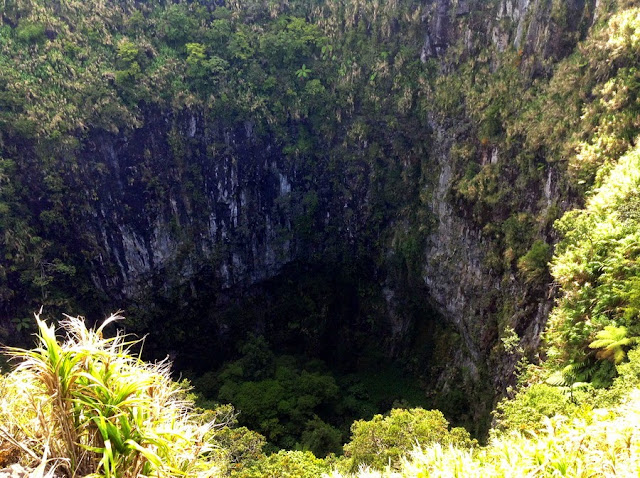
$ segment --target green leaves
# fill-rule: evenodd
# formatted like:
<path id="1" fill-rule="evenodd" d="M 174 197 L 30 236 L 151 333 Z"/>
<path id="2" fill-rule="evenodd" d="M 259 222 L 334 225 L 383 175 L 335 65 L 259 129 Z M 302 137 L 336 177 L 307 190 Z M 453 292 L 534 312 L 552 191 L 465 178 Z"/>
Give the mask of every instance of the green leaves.
<path id="1" fill-rule="evenodd" d="M 31 318 L 27 317 L 24 317 L 20 318 L 14 318 L 12 321 L 17 331 L 19 332 L 30 329 L 34 321 Z"/>
<path id="2" fill-rule="evenodd" d="M 138 56 L 140 52 L 138 47 L 134 43 L 127 39 L 123 39 L 118 45 L 117 49 L 117 53 L 118 59 L 127 65 L 131 65 L 135 61 L 137 61 Z"/>
<path id="3" fill-rule="evenodd" d="M 593 349 L 600 349 L 598 353 L 598 358 L 611 360 L 616 364 L 622 363 L 626 356 L 626 352 L 624 348 L 638 342 L 638 337 L 627 337 L 627 328 L 623 326 L 618 327 L 610 325 L 605 327 L 604 330 L 600 331 L 596 334 L 596 340 L 590 343 L 589 347 Z"/>
<path id="4" fill-rule="evenodd" d="M 551 246 L 542 240 L 536 240 L 526 254 L 519 258 L 517 263 L 518 269 L 524 276 L 526 282 L 540 282 L 546 279 L 550 278 L 548 270 L 548 264 L 551 259 Z"/>
<path id="5" fill-rule="evenodd" d="M 135 344 L 119 333 L 109 339 L 104 336 L 104 328 L 119 317 L 113 316 L 96 329 L 87 329 L 82 319 L 69 317 L 61 323 L 67 333 L 66 343 L 58 342 L 54 327 L 37 318 L 39 346 L 33 350 L 10 349 L 10 353 L 23 360 L 13 374 L 34 385 L 25 392 L 31 394 L 28 400 L 47 435 L 41 434 L 52 447 L 53 459 L 66 460 L 69 474 L 109 478 L 133 478 L 143 474 L 161 477 L 189 476 L 201 472 L 210 477 L 218 465 L 205 459 L 200 455 L 207 450 L 205 443 L 214 424 L 200 421 L 176 385 L 171 381 L 166 363 L 146 364 L 131 355 L 129 346 Z"/>
<path id="6" fill-rule="evenodd" d="M 41 23 L 37 22 L 32 23 L 30 22 L 21 22 L 19 26 L 16 31 L 16 38 L 20 41 L 26 44 L 32 44 L 44 42 L 46 40 L 45 33 L 45 25 Z"/>
<path id="7" fill-rule="evenodd" d="M 296 77 L 300 79 L 304 79 L 308 78 L 312 71 L 311 69 L 307 68 L 305 64 L 303 64 L 296 72 Z"/>
<path id="8" fill-rule="evenodd" d="M 330 466 L 327 462 L 315 457 L 310 451 L 285 451 L 283 450 L 259 461 L 243 470 L 232 475 L 235 478 L 264 478 L 268 477 L 279 478 L 313 478 L 324 476 L 332 470 Z"/>
<path id="9" fill-rule="evenodd" d="M 320 447 L 311 449 L 317 454 L 340 451 L 340 439 L 331 441 L 332 448 L 328 450 L 314 432 L 323 433 L 325 437 L 336 433 L 340 435 L 337 429 L 325 423 L 316 415 L 321 407 L 329 407 L 337 397 L 339 391 L 333 376 L 299 369 L 292 357 L 281 357 L 270 365 L 274 358 L 270 352 L 259 349 L 260 339 L 255 339 L 243 348 L 246 354 L 244 358 L 227 366 L 220 376 L 223 381 L 218 397 L 223 402 L 231 402 L 241 411 L 240 420 L 249 427 L 265 435 L 267 439 L 281 447 L 295 447 L 301 434 L 306 431 L 308 440 L 301 444 L 310 447 L 316 444 Z"/>
<path id="10" fill-rule="evenodd" d="M 640 308 L 638 289 L 640 282 L 640 247 L 640 221 L 633 212 L 633 208 L 628 199 L 634 197 L 640 184 L 640 149 L 636 147 L 633 151 L 620 158 L 617 165 L 606 175 L 601 186 L 588 201 L 585 209 L 572 211 L 556 222 L 556 227 L 564 236 L 558 245 L 556 256 L 552 262 L 552 273 L 557 283 L 561 286 L 563 294 L 551 316 L 547 333 L 548 340 L 557 353 L 553 360 L 581 362 L 590 350 L 600 349 L 595 356 L 618 363 L 624 360 L 626 347 L 634 341 L 627 337 L 636 335 L 640 332 L 637 319 Z"/>
<path id="11" fill-rule="evenodd" d="M 393 409 L 388 416 L 376 415 L 370 421 L 360 420 L 354 422 L 351 428 L 352 437 L 350 442 L 345 445 L 346 468 L 352 472 L 365 465 L 381 470 L 390 464 L 392 468 L 396 469 L 400 467 L 402 456 L 413 450 L 416 446 L 428 446 L 433 443 L 450 444 L 461 447 L 473 446 L 475 442 L 464 429 L 456 428 L 449 430 L 449 424 L 440 411 L 416 408 L 411 410 Z"/>

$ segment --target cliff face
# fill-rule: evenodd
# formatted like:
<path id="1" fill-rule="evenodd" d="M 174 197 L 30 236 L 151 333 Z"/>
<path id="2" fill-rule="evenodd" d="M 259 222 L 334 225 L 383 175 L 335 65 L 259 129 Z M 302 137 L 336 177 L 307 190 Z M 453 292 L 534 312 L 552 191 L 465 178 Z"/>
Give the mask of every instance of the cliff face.
<path id="1" fill-rule="evenodd" d="M 197 113 L 186 114 L 181 118 L 173 118 L 157 111 L 148 113 L 144 127 L 134 131 L 131 137 L 97 134 L 87 144 L 86 155 L 97 154 L 107 167 L 93 215 L 92 228 L 106 254 L 100 261 L 94 279 L 97 286 L 106 291 L 115 291 L 125 298 L 135 297 L 147 284 L 149 277 L 172 270 L 168 277 L 187 280 L 207 264 L 222 290 L 240 284 L 253 284 L 274 276 L 295 257 L 297 244 L 291 232 L 296 211 L 291 199 L 296 170 L 284 162 L 281 152 L 272 144 L 265 144 L 253 135 L 251 122 L 239 125 L 234 130 L 220 128 L 206 123 Z M 115 267 L 116 274 L 106 272 L 107 264 Z M 156 183 L 149 188 L 147 177 L 155 178 Z"/>
<path id="2" fill-rule="evenodd" d="M 502 396 L 513 382 L 515 364 L 522 354 L 536 350 L 552 304 L 553 295 L 549 281 L 531 284 L 514 271 L 502 271 L 489 256 L 505 248 L 488 224 L 522 212 L 545 218 L 552 207 L 568 208 L 572 201 L 557 180 L 564 175 L 562 167 L 549 161 L 537 180 L 522 188 L 513 177 L 506 185 L 515 188 L 520 198 L 504 210 L 498 204 L 488 212 L 490 219 L 479 220 L 469 211 L 469 204 L 456 199 L 455 182 L 460 180 L 461 171 L 452 155 L 452 148 L 479 133 L 472 121 L 463 114 L 455 117 L 432 116 L 432 127 L 435 132 L 432 153 L 439 169 L 432 186 L 430 209 L 435 217 L 435 226 L 427 241 L 423 278 L 437 309 L 461 336 L 464 346 L 453 352 L 452 362 L 465 368 L 467 386 L 474 390 L 480 383 Z M 433 15 L 428 23 L 422 55 L 424 61 L 431 57 L 438 59 L 444 72 L 455 71 L 458 62 L 493 51 L 492 70 L 501 68 L 499 54 L 510 49 L 518 53 L 520 70 L 528 83 L 536 76 L 548 76 L 554 63 L 568 54 L 593 22 L 598 3 L 589 1 L 555 2 L 520 0 L 486 3 L 461 0 L 457 2 L 436 2 L 432 9 Z M 484 168 L 503 168 L 513 159 L 503 152 L 499 142 L 481 147 L 472 158 Z M 554 238 L 550 228 L 532 226 L 538 238 L 553 244 Z M 454 373 L 446 372 L 439 377 L 440 386 L 446 389 L 457 379 Z M 514 331 L 517 347 L 503 344 Z M 453 55 L 447 54 L 447 49 L 457 49 Z M 479 406 L 475 412 L 488 412 Z"/>
<path id="3" fill-rule="evenodd" d="M 364 75 L 356 58 L 340 66 L 336 90 L 341 103 L 327 109 L 338 125 L 335 131 L 306 146 L 304 142 L 324 126 L 291 107 L 284 122 L 293 141 L 286 143 L 264 116 L 248 114 L 228 122 L 202 107 L 169 109 L 140 104 L 139 126 L 117 132 L 94 126 L 80 136 L 74 180 L 86 202 L 79 222 L 83 237 L 91 246 L 85 265 L 94 287 L 111 303 L 127 304 L 150 324 L 164 303 L 165 325 L 174 319 L 167 311 L 183 308 L 190 317 L 182 326 L 218 345 L 252 331 L 284 336 L 287 326 L 310 344 L 326 340 L 325 353 L 330 353 L 329 334 L 341 333 L 342 350 L 354 343 L 381 344 L 386 356 L 404 356 L 420 350 L 429 366 L 426 376 L 437 392 L 464 388 L 474 418 L 486 417 L 492 399 L 509 385 L 519 354 L 506 351 L 500 340 L 515 332 L 519 344 L 530 353 L 536 347 L 551 304 L 547 282 L 529 282 L 518 275 L 514 262 L 498 267 L 492 257 L 505 251 L 505 239 L 488 225 L 507 221 L 523 212 L 533 217 L 544 216 L 553 208 L 566 209 L 568 199 L 560 186 L 561 167 L 539 156 L 534 179 L 518 184 L 511 157 L 513 145 L 502 144 L 488 116 L 480 121 L 461 95 L 441 107 L 436 99 L 450 92 L 439 80 L 468 74 L 481 64 L 490 89 L 505 65 L 515 65 L 520 84 L 531 85 L 534 78 L 548 79 L 556 61 L 568 55 L 593 23 L 598 7 L 596 0 L 549 1 L 545 0 L 438 0 L 424 4 L 409 2 L 403 25 L 397 18 L 386 25 L 389 37 L 403 27 L 414 32 L 413 59 L 398 45 L 394 67 L 415 62 L 413 73 L 420 79 L 404 87 L 402 74 L 389 75 L 388 52 L 374 52 L 376 66 Z M 221 312 L 253 302 L 253 309 L 278 310 L 273 291 L 294 290 L 313 277 L 334 284 L 319 294 L 317 283 L 299 294 L 313 296 L 313 311 L 327 296 L 345 294 L 329 308 L 310 313 L 302 307 L 306 322 L 286 325 L 288 320 L 256 313 L 238 322 Z M 470 166 L 495 171 L 505 182 L 513 181 L 513 201 L 496 202 L 480 211 L 458 187 Z M 351 26 L 373 42 L 372 28 L 381 5 L 375 3 L 343 14 L 342 26 L 319 22 L 327 31 Z M 325 85 L 306 82 L 306 64 L 286 94 L 298 88 L 321 109 Z M 379 80 L 400 96 L 396 115 L 376 117 L 387 92 L 373 89 Z M 341 95 L 340 84 L 362 76 L 362 91 Z M 533 227 L 532 238 L 553 241 L 549 227 Z M 472 148 L 461 163 L 458 148 L 463 143 Z M 120 69 L 134 65 L 120 52 Z M 479 396 L 490 398 L 478 406 L 470 404 Z M 335 62 L 325 44 L 322 57 Z M 229 60 L 239 62 L 247 47 Z M 136 53 L 144 67 L 144 54 Z"/>
<path id="4" fill-rule="evenodd" d="M 158 327 L 151 339 L 185 356 L 207 355 L 207 360 L 219 360 L 234 350 L 236 342 L 249 333 L 264 333 L 277 343 L 301 342 L 292 349 L 323 354 L 328 360 L 335 349 L 356 351 L 376 341 L 387 356 L 400 356 L 416 315 L 424 316 L 430 305 L 418 304 L 418 312 L 407 311 L 406 297 L 423 287 L 419 283 L 408 286 L 401 270 L 385 263 L 383 244 L 391 234 L 379 228 L 381 220 L 373 196 L 384 176 L 380 177 L 363 161 L 331 165 L 320 152 L 309 160 L 291 161 L 276 142 L 254 132 L 255 124 L 248 120 L 231 127 L 192 111 L 175 117 L 159 111 L 147 111 L 143 125 L 129 135 L 94 132 L 85 143 L 81 156 L 104 166 L 92 205 L 82 222 L 95 245 L 91 277 L 95 288 L 145 323 L 141 330 Z M 300 300 L 300 296 L 321 310 L 301 319 L 311 331 L 286 331 L 299 316 L 311 313 L 278 303 Z M 200 329 L 199 336 L 188 335 L 181 340 L 167 340 L 165 327 L 172 322 L 175 328 Z M 214 343 L 221 349 L 209 355 L 206 344 Z M 242 319 L 232 311 L 238 308 L 250 311 Z M 182 308 L 183 323 L 174 313 Z M 273 309 L 279 310 L 285 317 L 274 317 Z M 94 181 L 88 172 L 85 181 Z M 325 291 L 322 282 L 331 282 Z"/>

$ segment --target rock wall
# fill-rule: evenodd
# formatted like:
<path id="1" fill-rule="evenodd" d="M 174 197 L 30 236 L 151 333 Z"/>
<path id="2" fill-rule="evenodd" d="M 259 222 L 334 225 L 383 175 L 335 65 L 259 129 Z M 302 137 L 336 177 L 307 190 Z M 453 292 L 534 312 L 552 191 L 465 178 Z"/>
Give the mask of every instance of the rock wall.
<path id="1" fill-rule="evenodd" d="M 208 293 L 240 293 L 280 274 L 287 265 L 324 255 L 338 243 L 347 255 L 370 227 L 373 174 L 363 162 L 359 181 L 349 182 L 347 171 L 343 179 L 321 166 L 289 161 L 277 146 L 254 132 L 256 126 L 250 120 L 231 128 L 193 111 L 176 118 L 159 111 L 147 111 L 144 126 L 128 136 L 95 132 L 86 143 L 84 156 L 97 155 L 106 166 L 90 224 L 103 252 L 94 259 L 93 279 L 97 287 L 124 300 L 133 299 L 159 284 L 167 291 L 191 282 L 193 277 L 204 274 L 215 283 Z M 377 263 L 376 275 L 385 307 L 386 322 L 377 328 L 389 355 L 401 355 L 408 336 L 415 330 L 414 317 L 403 312 L 404 297 L 419 290 L 425 295 L 419 300 L 438 311 L 444 322 L 460 336 L 464 346 L 451 351 L 442 372 L 435 376 L 438 389 L 452 388 L 456 371 L 465 370 L 465 381 L 475 393 L 502 394 L 513 377 L 516 354 L 497 355 L 501 330 L 496 318 L 505 297 L 518 297 L 517 303 L 523 306 L 507 321 L 530 351 L 536 346 L 551 303 L 547 291 L 533 290 L 513 276 L 508 281 L 485 265 L 485 256 L 495 245 L 450 197 L 455 172 L 450 157 L 451 146 L 470 132 L 469 120 L 431 117 L 433 134 L 429 159 L 438 171 L 424 180 L 423 189 L 432 198 L 427 206 L 433 225 L 424 245 L 421 269 L 422 285 L 408 289 L 406 280 L 395 274 L 388 258 L 395 255 L 393 233 L 387 232 L 381 249 L 370 247 L 370 260 Z M 510 48 L 520 51 L 523 58 L 522 71 L 531 76 L 548 74 L 550 64 L 565 55 L 595 11 L 594 1 L 576 0 L 561 3 L 541 0 L 437 0 L 428 4 L 423 15 L 424 43 L 420 56 L 422 61 L 436 60 L 442 74 L 455 72 L 458 65 L 482 51 L 489 51 L 497 66 L 500 54 Z M 563 193 L 554 185 L 554 173 L 551 169 L 539 191 L 531 195 L 534 202 L 543 194 L 549 204 Z M 409 223 L 404 225 L 390 218 L 386 223 L 389 230 L 422 226 Z M 490 162 L 507 161 L 496 147 L 486 159 Z M 302 217 L 309 220 L 314 234 L 296 225 Z M 309 211 L 304 199 L 311 193 L 317 200 L 313 211 Z M 559 7 L 564 12 L 562 29 L 558 23 Z M 487 414 L 487 404 L 481 405 L 477 415 Z M 303 178 L 313 176 L 312 188 Z"/>
<path id="2" fill-rule="evenodd" d="M 274 275 L 295 256 L 291 233 L 293 216 L 290 206 L 295 170 L 283 163 L 282 155 L 274 146 L 262 144 L 252 133 L 251 123 L 247 123 L 232 131 L 207 124 L 195 113 L 179 118 L 168 117 L 159 112 L 150 112 L 144 127 L 135 131 L 131 137 L 98 134 L 88 142 L 86 155 L 95 154 L 109 167 L 102 181 L 92 225 L 106 256 L 100 259 L 100 266 L 94 277 L 97 286 L 111 292 L 117 289 L 122 297 L 133 297 L 152 275 L 171 270 L 167 277 L 188 278 L 205 266 L 211 268 L 222 289 L 241 283 L 256 283 Z M 115 266 L 116 274 L 107 272 L 107 265 Z M 212 151 L 213 147 L 228 151 L 221 153 Z"/>
<path id="3" fill-rule="evenodd" d="M 456 174 L 450 153 L 452 145 L 474 134 L 472 120 L 444 118 L 432 116 L 432 127 L 435 132 L 432 153 L 439 170 L 431 184 L 431 210 L 435 216 L 435 226 L 427 241 L 423 277 L 433 303 L 442 316 L 461 335 L 463 348 L 451 351 L 450 362 L 465 370 L 467 386 L 483 396 L 503 397 L 509 385 L 513 385 L 515 366 L 522 353 L 532 354 L 537 347 L 553 302 L 551 283 L 544 286 L 527 284 L 513 273 L 506 277 L 487 265 L 486 257 L 499 246 L 470 217 L 464 206 L 452 200 L 452 189 Z M 568 54 L 593 21 L 597 9 L 594 1 L 553 2 L 532 0 L 502 0 L 494 2 L 456 1 L 435 1 L 428 24 L 421 60 L 438 59 L 442 73 L 452 73 L 459 63 L 484 51 L 493 56 L 494 67 L 499 66 L 499 54 L 510 48 L 517 51 L 522 58 L 521 71 L 529 77 L 549 74 L 551 65 Z M 569 207 L 565 194 L 558 186 L 558 176 L 562 173 L 551 165 L 543 183 L 533 190 L 522 191 L 526 209 L 535 209 L 544 204 L 538 214 L 543 215 L 554 201 Z M 504 349 L 499 338 L 505 333 L 505 324 L 516 332 L 521 352 Z M 495 147 L 477 162 L 484 164 L 511 161 Z M 450 369 L 438 376 L 439 388 L 449 388 L 459 377 Z M 498 323 L 504 305 L 510 301 L 516 308 Z M 478 417 L 489 412 L 484 403 L 476 409 Z M 552 244 L 554 237 L 542 236 Z"/>

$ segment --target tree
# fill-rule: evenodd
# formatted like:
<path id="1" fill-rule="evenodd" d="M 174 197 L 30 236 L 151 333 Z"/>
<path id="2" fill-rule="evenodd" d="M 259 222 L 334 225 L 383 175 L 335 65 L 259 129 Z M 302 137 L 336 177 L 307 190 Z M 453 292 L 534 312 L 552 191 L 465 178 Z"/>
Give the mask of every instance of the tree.
<path id="1" fill-rule="evenodd" d="M 307 68 L 305 64 L 303 64 L 301 68 L 296 71 L 296 74 L 297 78 L 302 79 L 306 79 L 312 71 L 311 69 Z"/>
<path id="2" fill-rule="evenodd" d="M 196 66 L 202 63 L 206 58 L 206 50 L 204 45 L 200 43 L 186 43 L 187 55 L 187 64 L 191 66 Z"/>
<path id="3" fill-rule="evenodd" d="M 355 421 L 351 426 L 352 437 L 351 441 L 345 445 L 346 466 L 350 472 L 356 471 L 360 465 L 364 464 L 383 470 L 389 463 L 394 468 L 399 466 L 402 457 L 411 451 L 417 446 L 425 446 L 432 443 L 453 444 L 460 446 L 472 446 L 475 442 L 464 428 L 454 428 L 449 431 L 449 424 L 440 410 L 432 410 L 428 411 L 420 408 L 410 409 L 393 409 L 388 416 L 376 415 L 369 421 L 361 420 Z"/>
<path id="4" fill-rule="evenodd" d="M 242 469 L 237 472 L 232 473 L 232 478 L 314 478 L 330 473 L 330 466 L 324 461 L 315 457 L 310 451 L 289 451 L 281 450 Z"/>

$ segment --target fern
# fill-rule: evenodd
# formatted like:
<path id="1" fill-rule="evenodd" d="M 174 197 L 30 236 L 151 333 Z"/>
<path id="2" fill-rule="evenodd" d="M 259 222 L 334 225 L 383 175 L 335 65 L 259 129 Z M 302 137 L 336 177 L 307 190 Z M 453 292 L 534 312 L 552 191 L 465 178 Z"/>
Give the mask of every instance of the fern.
<path id="1" fill-rule="evenodd" d="M 596 334 L 596 339 L 589 344 L 589 347 L 593 349 L 600 349 L 597 354 L 598 359 L 606 359 L 611 361 L 616 364 L 621 363 L 626 357 L 626 351 L 623 349 L 638 342 L 638 337 L 627 337 L 627 328 L 623 326 L 617 327 L 612 325 L 608 325 L 602 330 Z"/>

